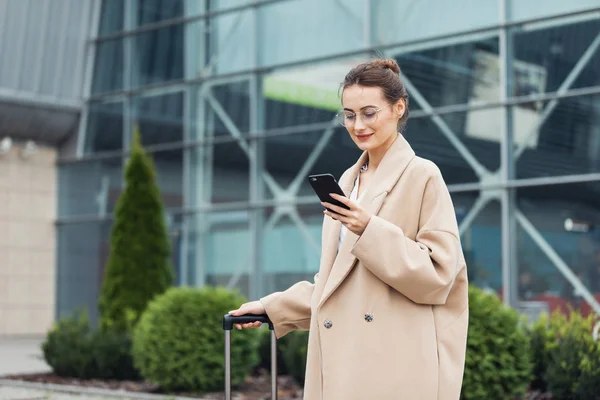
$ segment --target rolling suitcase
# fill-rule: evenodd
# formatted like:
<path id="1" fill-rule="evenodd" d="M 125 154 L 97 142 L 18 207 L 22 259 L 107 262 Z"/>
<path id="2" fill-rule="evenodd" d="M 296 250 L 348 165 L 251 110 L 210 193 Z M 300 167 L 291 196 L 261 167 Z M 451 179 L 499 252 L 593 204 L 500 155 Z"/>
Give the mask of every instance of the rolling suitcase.
<path id="1" fill-rule="evenodd" d="M 260 322 L 268 324 L 271 336 L 271 400 L 277 400 L 277 341 L 273 324 L 266 314 L 256 315 L 233 316 L 227 313 L 223 318 L 223 329 L 225 332 L 225 400 L 231 400 L 231 332 L 233 329 L 235 324 L 240 324 L 260 321 Z"/>

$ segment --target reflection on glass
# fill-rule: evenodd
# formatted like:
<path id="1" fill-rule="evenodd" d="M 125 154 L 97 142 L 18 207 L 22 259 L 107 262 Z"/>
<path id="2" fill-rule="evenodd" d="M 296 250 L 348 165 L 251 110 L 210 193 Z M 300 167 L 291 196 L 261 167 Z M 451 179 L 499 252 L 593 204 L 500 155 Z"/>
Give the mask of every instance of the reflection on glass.
<path id="1" fill-rule="evenodd" d="M 187 217 L 189 241 L 187 258 L 188 266 L 188 278 L 189 284 L 194 285 L 202 281 L 208 285 L 229 286 L 234 289 L 239 289 L 246 297 L 250 293 L 250 260 L 248 219 L 249 221 L 248 211 L 230 211 L 222 213 L 198 214 L 191 215 Z"/>
<path id="2" fill-rule="evenodd" d="M 242 81 L 219 85 L 213 85 L 209 82 L 194 91 L 195 100 L 192 104 L 197 104 L 193 111 L 191 139 L 195 141 L 209 140 L 214 137 L 223 137 L 234 138 L 237 134 L 246 135 L 250 130 L 250 114 L 251 110 L 250 103 L 249 85 L 247 81 Z"/>
<path id="3" fill-rule="evenodd" d="M 186 150 L 190 173 L 190 181 L 186 188 L 187 193 L 189 193 L 189 204 L 194 207 L 212 203 L 243 202 L 249 201 L 249 160 L 248 155 L 244 149 L 248 147 L 239 144 L 242 142 L 228 142 L 216 144 L 212 146 L 196 146 Z"/>
<path id="4" fill-rule="evenodd" d="M 265 128 L 270 129 L 318 123 L 326 123 L 333 120 L 342 107 L 340 95 L 340 85 L 343 81 L 346 74 L 356 65 L 367 60 L 367 56 L 359 56 L 346 59 L 342 59 L 291 68 L 276 70 L 262 76 L 262 93 L 265 103 Z"/>
<path id="5" fill-rule="evenodd" d="M 178 149 L 174 150 L 154 152 L 150 154 L 154 162 L 156 173 L 156 181 L 159 187 L 165 207 L 172 209 L 179 209 L 184 205 L 183 196 L 183 149 Z"/>
<path id="6" fill-rule="evenodd" d="M 600 77 L 597 72 L 600 67 L 600 42 L 597 37 L 600 30 L 600 19 L 565 23 L 559 19 L 552 28 L 547 26 L 520 31 L 514 34 L 514 56 L 513 75 L 516 81 L 514 96 L 523 96 L 533 93 L 556 92 L 559 88 L 568 89 L 596 86 L 600 84 Z"/>
<path id="7" fill-rule="evenodd" d="M 112 159 L 98 160 L 60 164 L 58 169 L 59 185 L 59 217 L 80 215 L 95 216 L 105 216 L 114 211 L 117 200 L 122 190 L 122 157 L 117 157 Z"/>
<path id="8" fill-rule="evenodd" d="M 107 35 L 124 29 L 124 7 L 125 3 L 121 0 L 105 0 L 101 2 L 101 11 L 99 27 L 99 36 Z"/>
<path id="9" fill-rule="evenodd" d="M 389 53 L 394 55 L 402 70 L 412 102 L 419 108 L 428 108 L 420 103 L 423 101 L 431 107 L 437 107 L 458 104 L 465 104 L 485 102 L 498 102 L 500 94 L 498 38 L 494 36 L 483 40 L 457 43 L 434 48 L 429 48 L 408 52 L 402 48 L 398 49 L 398 56 L 394 50 Z"/>
<path id="10" fill-rule="evenodd" d="M 100 291 L 105 268 L 110 249 L 110 230 L 113 222 L 108 221 L 62 224 L 58 226 L 58 249 L 59 259 L 57 275 L 57 302 L 58 318 L 65 317 L 82 308 L 86 309 L 91 323 L 95 324 L 98 319 L 98 312 L 97 301 Z"/>
<path id="11" fill-rule="evenodd" d="M 322 224 L 323 220 L 322 207 L 318 205 L 298 206 L 293 215 L 278 216 L 272 209 L 265 209 L 265 224 L 260 235 L 264 238 L 263 245 L 263 271 L 265 278 L 262 287 L 263 295 L 276 291 L 284 290 L 299 281 L 306 280 L 313 282 L 314 276 L 318 270 L 320 257 Z"/>
<path id="12" fill-rule="evenodd" d="M 283 1 L 262 7 L 258 9 L 262 23 L 259 43 L 269 43 L 268 47 L 263 45 L 261 52 L 261 65 L 267 65 L 279 64 L 334 54 L 357 50 L 365 47 L 365 19 L 370 13 L 365 13 L 363 1 L 346 1 L 342 2 L 313 0 L 303 1 Z M 318 12 L 308 12 L 308 10 L 318 10 Z"/>
<path id="13" fill-rule="evenodd" d="M 183 34 L 185 29 L 184 25 L 173 25 L 167 27 L 140 33 L 133 37 L 134 43 L 134 62 L 133 77 L 134 87 L 143 86 L 162 82 L 182 79 L 183 75 L 184 55 L 183 56 L 184 43 Z"/>
<path id="14" fill-rule="evenodd" d="M 522 111 L 512 113 L 521 118 L 514 118 L 515 157 L 518 176 L 522 178 L 585 174 L 600 171 L 600 109 L 596 106 L 600 99 L 598 95 L 565 98 L 557 101 L 540 102 L 527 118 Z"/>
<path id="15" fill-rule="evenodd" d="M 492 293 L 501 294 L 503 285 L 502 278 L 502 237 L 500 203 L 496 200 L 492 200 L 481 205 L 479 197 L 476 193 L 453 193 L 452 197 L 461 231 L 461 240 L 466 261 L 469 281 L 473 284 Z"/>
<path id="16" fill-rule="evenodd" d="M 409 117 L 405 133 L 405 137 L 418 155 L 434 162 L 441 170 L 447 184 L 479 182 L 478 174 L 482 176 L 497 171 L 500 167 L 500 151 L 503 138 L 503 134 L 499 129 L 502 115 L 500 107 L 483 110 L 472 110 L 465 112 L 447 113 L 441 115 L 437 118 L 429 116 L 419 116 Z"/>
<path id="17" fill-rule="evenodd" d="M 518 234 L 519 299 L 524 302 L 533 302 L 532 307 L 539 301 L 538 307 L 552 311 L 556 309 L 565 311 L 568 305 L 590 311 L 590 307 L 583 298 L 580 288 L 573 286 L 565 277 L 559 267 L 563 265 L 570 269 L 588 291 L 600 301 L 600 238 L 598 228 L 600 217 L 600 207 L 597 200 L 600 190 L 600 182 L 561 185 L 553 185 L 518 189 L 518 205 L 525 221 L 519 221 Z M 554 256 L 561 260 L 558 265 Z"/>
<path id="18" fill-rule="evenodd" d="M 313 131 L 290 135 L 273 136 L 258 139 L 265 156 L 265 170 L 281 188 L 286 189 L 294 182 L 300 180 L 300 185 L 298 195 L 315 195 L 307 180 L 308 174 L 329 173 L 339 179 L 344 171 L 357 161 L 361 153 L 352 141 L 344 128 L 335 123 L 331 129 Z M 273 197 L 273 193 L 267 189 L 267 197 Z"/>
<path id="19" fill-rule="evenodd" d="M 106 151 L 122 150 L 123 140 L 123 120 L 124 106 L 121 101 L 116 103 L 88 103 L 88 109 L 87 130 L 85 138 L 85 153 L 96 153 Z"/>
<path id="20" fill-rule="evenodd" d="M 100 41 L 96 45 L 96 54 L 94 60 L 94 67 L 92 81 L 92 93 L 95 94 L 106 92 L 117 91 L 122 90 L 124 86 L 124 66 L 123 61 L 124 43 L 124 39 L 119 38 Z"/>
<path id="21" fill-rule="evenodd" d="M 137 0 L 138 21 L 138 25 L 141 26 L 152 23 L 160 22 L 160 21 L 183 16 L 184 8 L 184 0 Z"/>
<path id="22" fill-rule="evenodd" d="M 557 0 L 553 0 L 545 2 L 544 7 L 540 7 L 540 3 L 536 0 L 507 0 L 508 6 L 510 10 L 510 16 L 512 20 L 520 21 L 528 19 L 552 16 L 595 8 L 599 4 L 594 0 L 580 0 L 572 2 L 568 2 Z"/>
<path id="23" fill-rule="evenodd" d="M 183 141 L 183 105 L 184 97 L 182 92 L 176 92 L 163 95 L 148 97 L 141 97 L 134 100 L 137 107 L 137 117 L 136 122 L 138 123 L 142 139 L 142 142 L 144 146 L 166 143 L 179 142 Z"/>
<path id="24" fill-rule="evenodd" d="M 497 2 L 488 2 L 476 0 L 461 0 L 460 2 L 432 0 L 407 1 L 387 0 L 370 1 L 372 18 L 375 22 L 372 27 L 372 32 L 373 41 L 378 45 L 409 41 L 433 37 L 438 37 L 464 31 L 497 25 L 500 21 L 499 8 Z M 401 15 L 401 23 L 398 22 Z"/>

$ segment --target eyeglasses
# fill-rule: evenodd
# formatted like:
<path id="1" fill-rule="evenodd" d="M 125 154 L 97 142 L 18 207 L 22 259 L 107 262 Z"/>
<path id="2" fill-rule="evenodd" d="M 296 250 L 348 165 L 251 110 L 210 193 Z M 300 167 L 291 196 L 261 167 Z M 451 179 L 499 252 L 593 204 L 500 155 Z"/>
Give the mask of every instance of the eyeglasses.
<path id="1" fill-rule="evenodd" d="M 378 109 L 374 107 L 367 107 L 359 111 L 361 119 L 364 123 L 368 125 L 372 124 L 376 122 L 378 118 L 378 112 L 390 105 L 390 102 L 388 104 Z M 354 125 L 356 121 L 356 113 L 346 110 L 341 110 L 336 116 L 341 125 L 345 127 L 350 127 Z"/>

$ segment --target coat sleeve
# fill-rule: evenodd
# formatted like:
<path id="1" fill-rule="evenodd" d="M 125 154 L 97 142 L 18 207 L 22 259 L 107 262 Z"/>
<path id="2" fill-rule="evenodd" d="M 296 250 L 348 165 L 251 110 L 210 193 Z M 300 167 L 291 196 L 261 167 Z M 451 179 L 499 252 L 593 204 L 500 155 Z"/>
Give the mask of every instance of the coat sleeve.
<path id="1" fill-rule="evenodd" d="M 285 291 L 273 293 L 260 299 L 269 318 L 273 323 L 276 336 L 279 338 L 294 330 L 308 330 L 310 326 L 311 312 L 311 300 L 315 285 L 318 279 L 318 272 L 314 277 L 314 283 L 307 281 L 302 281 L 295 284 Z"/>
<path id="2" fill-rule="evenodd" d="M 374 275 L 413 301 L 420 304 L 440 305 L 445 303 L 456 277 L 464 264 L 454 209 L 449 192 L 437 167 L 431 163 L 420 207 L 419 227 L 415 240 L 408 238 L 400 227 L 377 216 L 372 217 L 365 230 L 354 245 L 352 252 Z"/>

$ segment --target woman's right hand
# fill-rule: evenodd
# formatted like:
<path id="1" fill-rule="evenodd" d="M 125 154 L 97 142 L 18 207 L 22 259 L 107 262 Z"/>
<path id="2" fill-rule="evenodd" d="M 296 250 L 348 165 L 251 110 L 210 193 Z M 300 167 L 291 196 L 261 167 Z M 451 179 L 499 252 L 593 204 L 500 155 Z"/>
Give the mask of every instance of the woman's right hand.
<path id="1" fill-rule="evenodd" d="M 228 312 L 233 316 L 240 316 L 250 314 L 256 315 L 265 314 L 266 312 L 264 307 L 260 301 L 254 301 L 242 304 L 238 309 Z M 262 323 L 258 321 L 256 322 L 241 324 L 234 324 L 239 331 L 243 328 L 256 328 L 261 327 Z"/>

